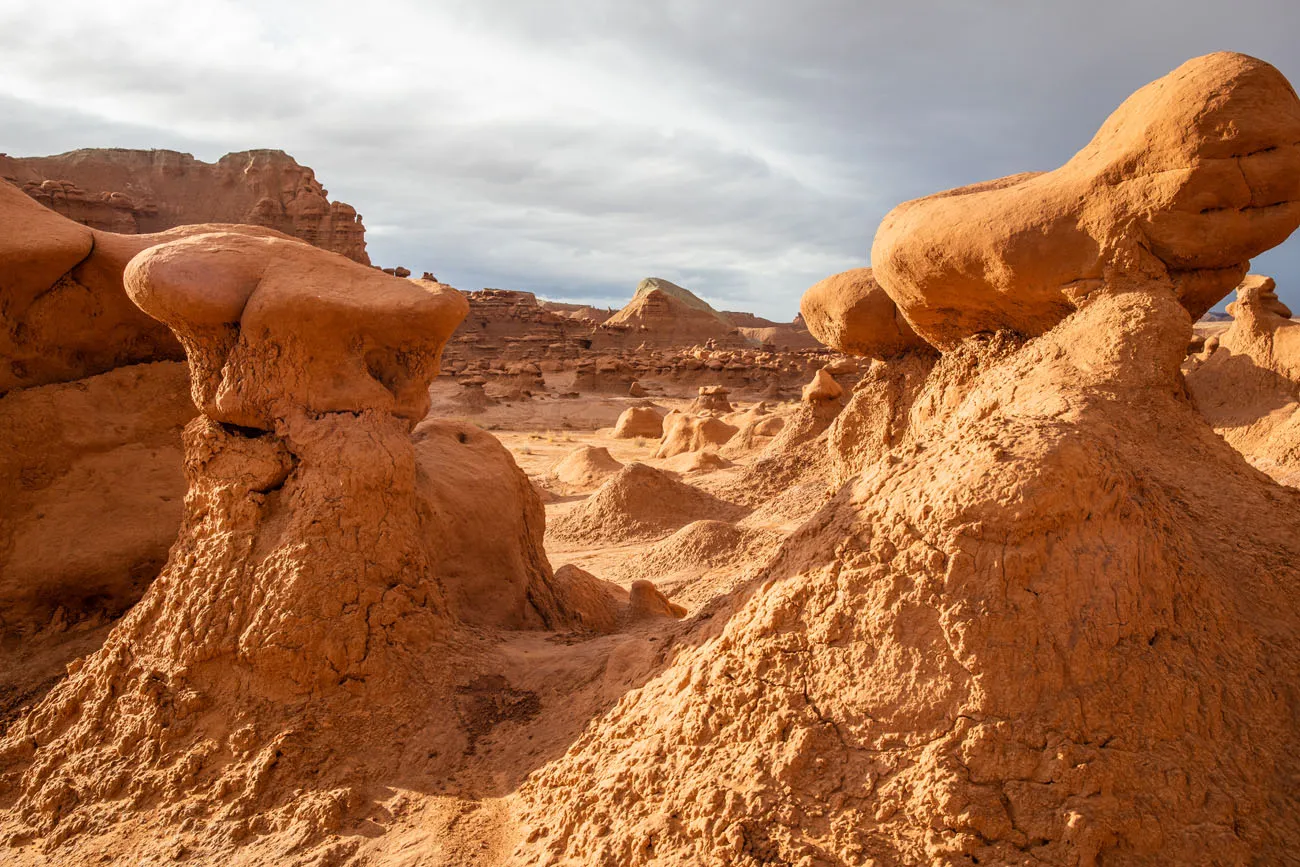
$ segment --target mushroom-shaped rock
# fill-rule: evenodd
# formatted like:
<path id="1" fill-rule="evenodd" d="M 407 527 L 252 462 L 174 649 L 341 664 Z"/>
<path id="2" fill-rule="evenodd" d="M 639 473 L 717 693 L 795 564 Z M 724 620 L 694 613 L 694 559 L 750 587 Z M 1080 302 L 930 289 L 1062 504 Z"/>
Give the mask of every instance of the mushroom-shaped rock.
<path id="1" fill-rule="evenodd" d="M 701 416 L 679 413 L 670 413 L 664 420 L 664 433 L 659 447 L 655 454 L 655 458 L 667 458 L 686 452 L 698 451 L 706 448 L 722 446 L 736 434 L 738 428 L 712 416 Z"/>
<path id="2" fill-rule="evenodd" d="M 821 368 L 815 374 L 812 380 L 802 388 L 802 401 L 809 403 L 836 401 L 843 395 L 843 389 L 835 379 L 829 374 L 825 368 Z"/>
<path id="3" fill-rule="evenodd" d="M 1280 300 L 1276 293 L 1276 284 L 1273 278 L 1261 275 L 1248 274 L 1237 289 L 1237 299 L 1226 307 L 1227 312 L 1234 318 L 1232 330 L 1246 329 L 1273 332 L 1279 324 L 1276 319 L 1290 320 L 1293 314 L 1290 308 Z"/>
<path id="4" fill-rule="evenodd" d="M 1300 487 L 1300 400 L 1297 396 L 1300 379 L 1300 324 L 1290 319 L 1291 310 L 1277 298 L 1273 279 L 1250 274 L 1238 288 L 1236 300 L 1227 306 L 1234 322 L 1221 336 L 1206 339 L 1203 351 L 1191 359 L 1185 383 L 1199 411 L 1221 436 L 1258 468 L 1284 484 Z"/>
<path id="5" fill-rule="evenodd" d="M 927 344 L 915 333 L 891 298 L 873 277 L 871 268 L 858 268 L 827 277 L 807 290 L 800 301 L 800 311 L 809 330 L 816 339 L 827 347 L 846 353 L 885 360 L 910 350 L 927 348 Z"/>
<path id="6" fill-rule="evenodd" d="M 658 410 L 652 407 L 630 407 L 619 416 L 611 435 L 618 439 L 647 438 L 660 438 L 663 434 L 663 417 Z"/>
<path id="7" fill-rule="evenodd" d="M 469 310 L 464 295 L 440 286 L 390 277 L 338 255 L 326 255 L 302 242 L 221 232 L 185 238 L 148 249 L 130 261 L 124 278 L 129 295 L 144 311 L 167 324 L 184 344 L 191 364 L 194 401 L 205 414 L 217 421 L 267 430 L 292 407 L 313 414 L 377 410 L 405 419 L 411 427 L 428 412 L 428 385 L 436 374 L 443 345 Z"/>
<path id="8" fill-rule="evenodd" d="M 1219 53 L 1194 59 L 1133 94 L 1108 118 L 1091 142 L 1059 169 L 1042 174 L 1023 174 L 940 193 L 897 206 L 881 223 L 872 250 L 874 274 L 922 339 L 945 350 L 976 333 L 1005 329 L 1032 336 L 1046 332 L 1103 287 L 1147 283 L 1147 291 L 1171 291 L 1196 320 L 1242 279 L 1250 259 L 1285 240 L 1300 224 L 1300 100 L 1286 78 L 1270 64 L 1241 54 Z"/>
<path id="9" fill-rule="evenodd" d="M 733 408 L 728 399 L 729 390 L 719 384 L 699 387 L 697 398 L 689 405 L 689 410 L 693 412 L 727 413 L 732 412 Z"/>

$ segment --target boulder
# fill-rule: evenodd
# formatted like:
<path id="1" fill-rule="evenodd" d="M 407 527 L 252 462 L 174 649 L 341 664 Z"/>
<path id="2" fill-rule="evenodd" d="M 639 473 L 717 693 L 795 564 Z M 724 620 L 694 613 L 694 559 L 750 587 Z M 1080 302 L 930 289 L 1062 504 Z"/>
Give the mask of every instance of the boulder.
<path id="1" fill-rule="evenodd" d="M 621 413 L 614 427 L 612 437 L 622 439 L 633 439 L 637 438 L 658 439 L 663 436 L 663 416 L 657 408 L 636 406 L 628 408 Z"/>
<path id="2" fill-rule="evenodd" d="M 1241 54 L 1217 53 L 1194 59 L 1133 94 L 1105 121 L 1093 140 L 1058 170 L 1023 174 L 940 193 L 900 205 L 885 216 L 871 249 L 874 275 L 921 338 L 945 351 L 971 335 L 1004 329 L 1030 336 L 1045 333 L 1096 293 L 1136 285 L 1173 295 L 1196 320 L 1241 281 L 1251 258 L 1283 241 L 1300 225 L 1300 99 L 1282 74 L 1270 64 Z"/>
<path id="3" fill-rule="evenodd" d="M 892 299 L 874 278 L 870 268 L 858 268 L 827 277 L 807 290 L 800 301 L 800 310 L 809 330 L 823 345 L 841 352 L 880 359 L 887 359 L 912 350 L 928 349 L 928 345 L 912 329 Z"/>

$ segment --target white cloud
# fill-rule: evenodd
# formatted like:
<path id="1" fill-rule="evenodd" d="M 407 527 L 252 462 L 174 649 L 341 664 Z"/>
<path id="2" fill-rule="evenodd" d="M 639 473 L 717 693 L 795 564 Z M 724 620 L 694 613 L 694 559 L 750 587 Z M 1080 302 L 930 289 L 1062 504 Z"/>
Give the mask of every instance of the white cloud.
<path id="1" fill-rule="evenodd" d="M 804 288 L 827 273 L 865 263 L 875 225 L 887 209 L 902 198 L 1018 170 L 1049 168 L 1068 156 L 1127 93 L 1191 55 L 1223 47 L 1254 52 L 1289 70 L 1296 11 L 1278 0 L 1239 4 L 1230 11 L 1207 0 L 1102 1 L 1083 12 L 1027 3 L 888 3 L 671 0 L 650 5 L 608 0 L 388 2 L 105 2 L 0 0 L 0 108 L 6 112 L 0 151 L 45 153 L 90 146 L 174 147 L 207 159 L 250 147 L 281 147 L 315 169 L 334 197 L 354 204 L 366 217 L 375 261 L 429 271 L 466 289 L 497 284 L 618 304 L 646 274 L 668 276 L 727 306 L 789 319 Z M 1271 255 L 1284 291 L 1300 282 L 1300 260 L 1290 246 Z"/>

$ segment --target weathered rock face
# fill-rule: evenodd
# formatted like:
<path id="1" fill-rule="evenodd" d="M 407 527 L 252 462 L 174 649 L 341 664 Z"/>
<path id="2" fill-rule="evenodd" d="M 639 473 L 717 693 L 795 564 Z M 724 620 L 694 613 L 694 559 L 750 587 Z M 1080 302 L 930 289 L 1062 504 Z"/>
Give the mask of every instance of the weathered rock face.
<path id="1" fill-rule="evenodd" d="M 584 319 L 577 319 L 547 309 L 540 304 L 533 293 L 498 289 L 485 289 L 481 291 L 463 293 L 469 304 L 469 312 L 445 352 L 448 370 L 461 371 L 497 364 L 546 358 L 560 360 L 576 359 L 593 346 L 594 324 Z"/>
<path id="2" fill-rule="evenodd" d="M 970 335 L 1004 329 L 1031 336 L 1047 331 L 1096 292 L 1136 283 L 1173 295 L 1197 319 L 1240 282 L 1252 257 L 1284 241 L 1300 223 L 1300 100 L 1288 81 L 1271 65 L 1242 54 L 1218 53 L 1192 60 L 1129 97 L 1105 123 L 1091 142 L 1062 167 L 1047 173 L 1018 175 L 942 193 L 900 205 L 887 216 L 877 232 L 872 252 L 873 273 L 919 335 L 934 346 L 951 348 Z"/>
<path id="3" fill-rule="evenodd" d="M 95 229 L 123 234 L 149 234 L 184 225 L 206 223 L 248 224 L 270 228 L 368 265 L 362 219 L 350 205 L 328 200 L 328 192 L 316 179 L 313 171 L 279 150 L 256 150 L 228 154 L 210 165 L 181 152 L 162 150 L 84 149 L 54 156 L 22 158 L 0 155 L 0 177 L 12 182 L 41 204 L 75 221 Z"/>
<path id="4" fill-rule="evenodd" d="M 1227 307 L 1234 321 L 1201 360 L 1189 359 L 1186 383 L 1196 405 L 1215 430 L 1257 467 L 1284 484 L 1300 487 L 1300 324 L 1291 319 L 1291 310 L 1277 298 L 1273 278 L 1250 274 L 1237 289 L 1237 299 Z"/>
<path id="5" fill-rule="evenodd" d="M 194 415 L 185 366 L 177 361 L 128 366 L 74 382 L 25 389 L 0 397 L 0 561 L 0 635 L 29 632 L 55 619 L 71 624 L 95 614 L 116 617 L 137 600 L 162 567 L 181 524 L 184 485 L 180 431 Z"/>
<path id="6" fill-rule="evenodd" d="M 664 419 L 662 440 L 655 454 L 655 458 L 668 458 L 682 453 L 699 451 L 706 448 L 718 448 L 726 444 L 737 432 L 739 428 L 710 415 L 696 415 L 688 413 L 671 412 Z"/>
<path id="7" fill-rule="evenodd" d="M 184 351 L 166 326 L 142 313 L 127 297 L 122 278 L 127 261 L 144 248 L 215 227 L 185 227 L 154 235 L 118 235 L 81 226 L 37 204 L 8 183 L 0 182 L 0 391 L 0 486 L 6 506 L 0 515 L 0 633 L 30 633 L 51 621 L 72 625 L 88 618 L 115 616 L 136 601 L 161 567 L 181 522 L 180 505 L 185 489 L 181 468 L 180 427 L 194 415 L 187 373 L 177 361 Z M 272 237 L 280 233 L 255 227 L 231 226 L 232 231 Z"/>

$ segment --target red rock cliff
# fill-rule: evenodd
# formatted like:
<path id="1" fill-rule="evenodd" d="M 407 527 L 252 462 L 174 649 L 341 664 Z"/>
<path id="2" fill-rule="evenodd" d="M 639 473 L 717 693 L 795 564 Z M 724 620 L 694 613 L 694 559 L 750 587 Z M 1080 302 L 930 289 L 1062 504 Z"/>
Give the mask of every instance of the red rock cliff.
<path id="1" fill-rule="evenodd" d="M 93 228 L 127 234 L 152 233 L 187 224 L 217 222 L 250 224 L 272 228 L 369 265 L 361 217 L 348 203 L 332 202 L 311 169 L 300 165 L 284 151 L 264 149 L 227 154 L 214 163 L 205 163 L 188 154 L 166 150 L 82 149 L 54 156 L 21 158 L 0 154 L 0 177 L 10 180 L 39 202 L 61 214 Z"/>

